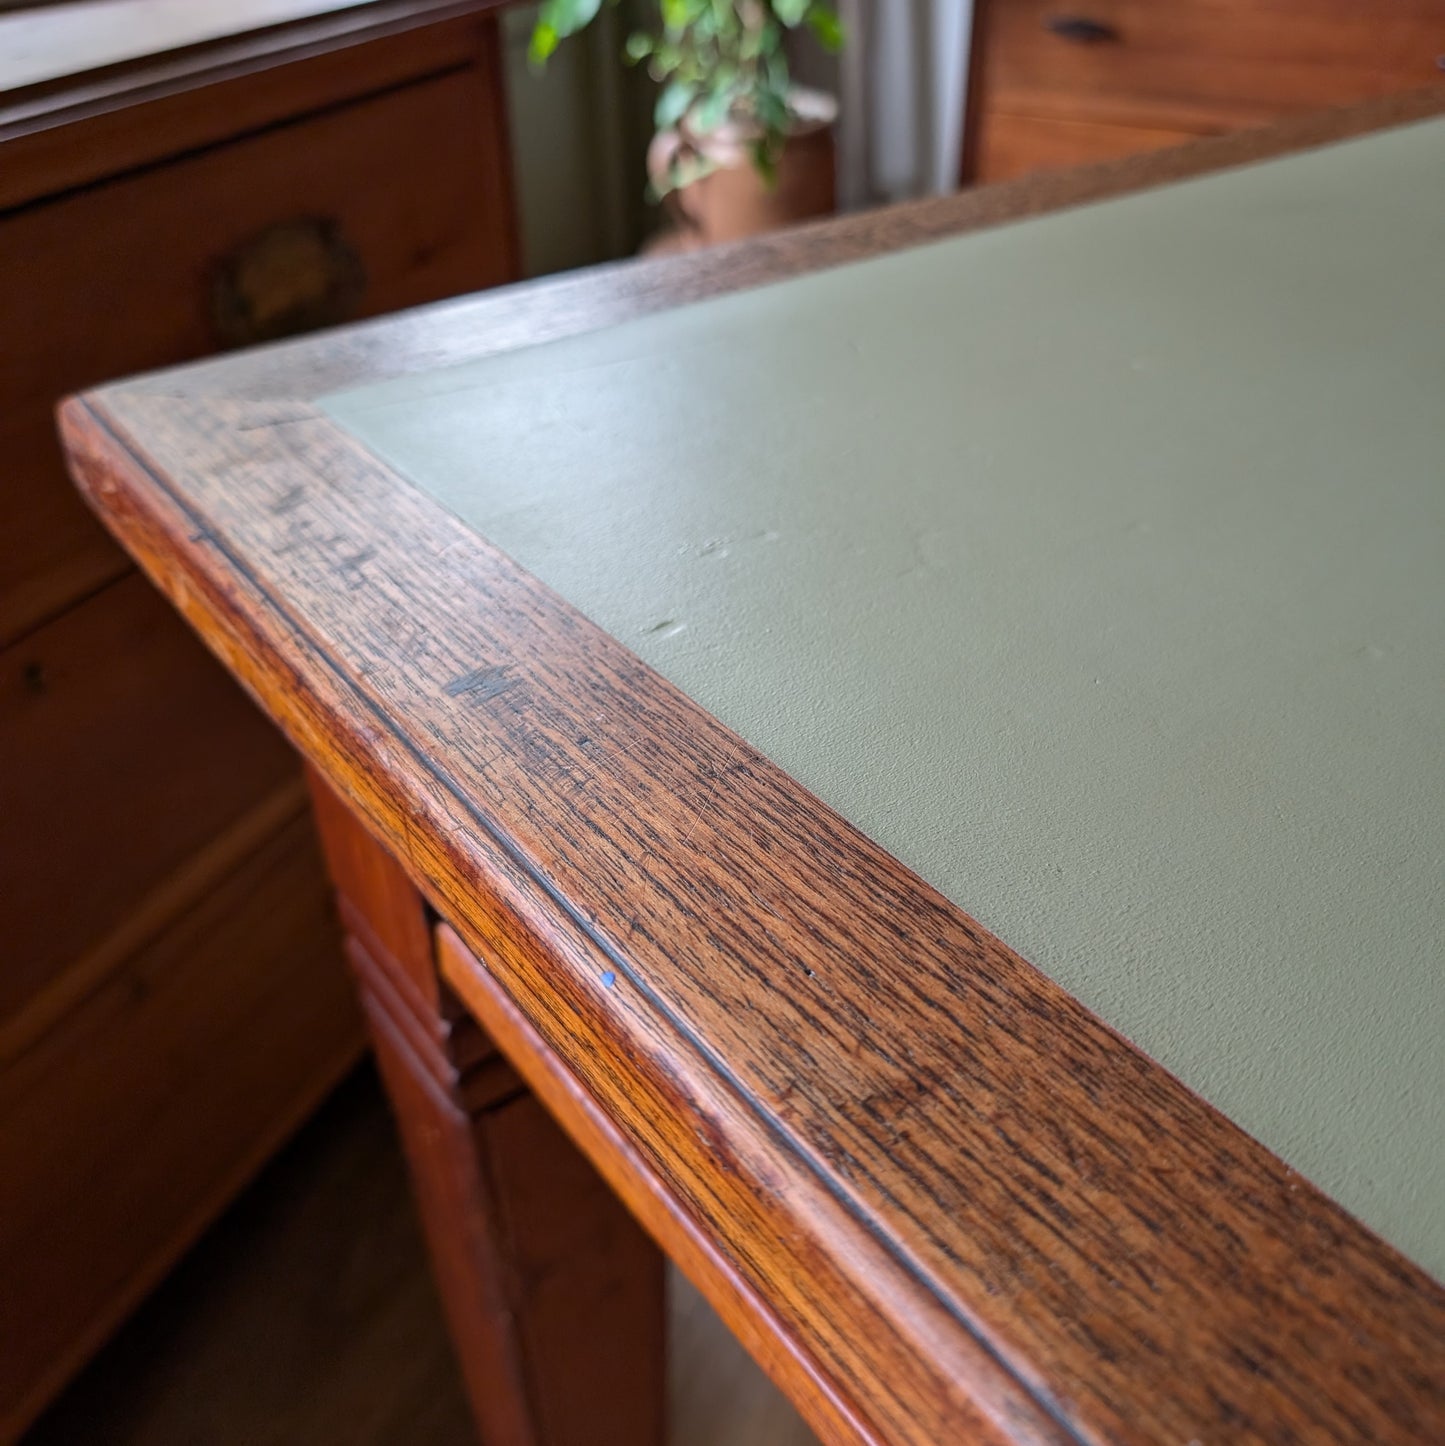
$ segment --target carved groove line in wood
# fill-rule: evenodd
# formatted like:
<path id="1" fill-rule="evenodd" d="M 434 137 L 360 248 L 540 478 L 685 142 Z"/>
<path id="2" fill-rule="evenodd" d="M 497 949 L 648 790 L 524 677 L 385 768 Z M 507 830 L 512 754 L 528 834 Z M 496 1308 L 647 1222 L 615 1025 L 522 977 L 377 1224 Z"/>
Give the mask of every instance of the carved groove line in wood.
<path id="1" fill-rule="evenodd" d="M 933 1391 L 972 1421 L 981 1441 L 1024 1439 L 1076 1444 L 1093 1438 L 1079 1435 L 1036 1379 L 1019 1375 L 988 1337 L 952 1300 L 939 1294 L 929 1276 L 837 1186 L 822 1163 L 804 1149 L 723 1063 L 643 980 L 638 988 L 678 1032 L 676 1041 L 690 1046 L 715 1078 L 725 1084 L 776 1145 L 809 1172 L 818 1187 L 954 1324 L 967 1332 L 975 1358 L 957 1360 L 948 1374 L 934 1378 Z M 438 767 L 413 740 L 398 731 L 374 699 L 357 687 L 331 652 L 285 606 L 226 541 L 220 529 L 171 486 L 163 474 L 108 417 L 82 401 L 90 420 L 124 450 L 188 522 L 190 539 L 217 551 L 278 618 L 293 642 L 302 642 L 333 678 L 340 690 L 379 725 L 380 732 L 367 741 L 374 745 L 383 739 L 405 751 L 416 765 L 444 789 L 455 807 L 480 827 L 489 845 L 546 900 L 549 910 L 571 922 L 584 948 L 595 949 L 612 968 L 622 967 L 631 981 L 639 978 L 624 956 L 499 832 L 452 777 Z M 296 406 L 282 408 L 264 425 L 269 429 L 319 420 L 312 407 Z M 726 1216 L 727 1207 L 707 1209 L 703 1200 L 691 1199 L 691 1210 L 704 1218 Z M 418 839 L 409 830 L 398 846 L 417 853 Z M 757 1278 L 754 1263 L 737 1259 L 747 1278 Z M 566 1036 L 570 1025 L 558 1022 L 551 1044 Z M 687 1090 L 670 1107 L 686 1108 Z M 666 1175 L 666 1162 L 653 1158 L 654 1167 Z M 313 744 L 319 756 L 335 746 Z M 828 1298 L 820 1294 L 814 1305 L 825 1309 Z M 934 1337 L 936 1330 L 924 1324 L 915 1327 Z M 585 967 L 595 976 L 600 970 L 594 961 Z M 354 443 L 349 447 L 379 466 Z M 897 1416 L 898 1430 L 904 1430 L 906 1418 Z M 957 1396 L 963 1386 L 972 1400 Z M 515 1008 L 522 1004 L 509 993 Z"/>

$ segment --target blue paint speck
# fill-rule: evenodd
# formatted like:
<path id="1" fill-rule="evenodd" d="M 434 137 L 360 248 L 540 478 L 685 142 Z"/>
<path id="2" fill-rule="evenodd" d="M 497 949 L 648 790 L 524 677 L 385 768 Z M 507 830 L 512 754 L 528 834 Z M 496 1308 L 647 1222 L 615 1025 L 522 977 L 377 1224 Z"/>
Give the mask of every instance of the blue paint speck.
<path id="1" fill-rule="evenodd" d="M 610 988 L 614 986 L 616 981 L 616 973 L 610 970 L 603 973 L 601 977 L 601 981 L 604 987 Z"/>

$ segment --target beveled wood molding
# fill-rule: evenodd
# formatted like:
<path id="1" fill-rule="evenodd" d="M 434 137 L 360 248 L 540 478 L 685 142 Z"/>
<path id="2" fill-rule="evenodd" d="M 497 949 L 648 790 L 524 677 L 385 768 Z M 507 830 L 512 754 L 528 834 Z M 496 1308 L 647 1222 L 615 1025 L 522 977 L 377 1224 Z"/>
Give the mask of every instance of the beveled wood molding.
<path id="1" fill-rule="evenodd" d="M 461 343 L 485 299 L 247 358 L 108 390 L 66 404 L 62 427 L 81 489 L 116 536 L 421 887 L 597 1120 L 614 1131 L 787 1338 L 774 1370 L 827 1439 L 899 1442 L 1419 1441 L 1445 1438 L 1445 1290 L 561 600 L 315 412 L 306 394 L 386 370 L 389 337 L 404 369 Z M 1026 185 L 825 226 L 701 261 L 522 289 L 493 303 L 502 328 L 465 342 L 477 353 L 806 268 L 1036 209 L 1039 190 Z M 1191 163 L 1154 157 L 1093 173 L 1103 192 L 1239 159 L 1239 147 L 1205 142 Z M 698 1282 L 737 1319 L 717 1275 Z M 455 684 L 481 673 L 505 685 L 476 692 Z M 1361 130 L 1360 112 L 1338 118 L 1338 135 Z M 1431 112 L 1366 107 L 1378 120 Z"/>

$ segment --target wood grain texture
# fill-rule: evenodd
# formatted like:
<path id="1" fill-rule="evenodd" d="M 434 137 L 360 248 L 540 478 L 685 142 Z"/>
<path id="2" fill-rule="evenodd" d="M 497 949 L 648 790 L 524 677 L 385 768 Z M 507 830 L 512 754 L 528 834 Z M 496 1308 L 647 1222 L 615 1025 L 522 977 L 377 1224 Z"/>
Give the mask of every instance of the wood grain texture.
<path id="1" fill-rule="evenodd" d="M 1385 7 L 1363 7 L 1351 0 L 1181 0 L 1162 7 L 1147 0 L 1087 0 L 1065 7 L 1042 0 L 983 0 L 977 12 L 986 103 L 1010 114 L 1203 131 L 1264 124 L 1285 114 L 1350 103 L 1430 85 L 1440 74 L 1435 60 L 1445 42 L 1445 4 L 1440 0 L 1394 0 Z M 1112 36 L 1089 44 L 1058 32 L 1064 16 L 1103 26 Z"/>
<path id="2" fill-rule="evenodd" d="M 1088 0 L 1073 7 L 1042 0 L 980 0 L 974 10 L 972 65 L 974 132 L 965 179 L 995 180 L 1043 166 L 1067 165 L 1127 152 L 1132 134 L 1136 150 L 1157 146 L 1159 133 L 1209 135 L 1260 124 L 1291 114 L 1416 89 L 1441 80 L 1437 57 L 1445 48 L 1445 0 L 1399 0 L 1386 6 L 1362 6 L 1350 0 L 1178 0 L 1166 6 L 1143 0 Z M 1069 21 L 1097 27 L 1094 40 L 1068 33 Z"/>
<path id="3" fill-rule="evenodd" d="M 302 795 L 292 793 L 289 819 L 192 905 L 174 926 L 145 941 L 0 1069 L 0 1161 L 5 1162 L 0 1250 L 0 1440 L 11 1441 L 56 1389 L 156 1282 L 172 1262 L 357 1059 L 363 1046 L 360 1019 L 335 947 L 334 921 Z"/>
<path id="4" fill-rule="evenodd" d="M 1183 144 L 1192 137 L 1187 133 L 1159 128 L 1015 115 L 994 111 L 980 133 L 977 144 L 977 179 L 1004 181 L 1039 171 L 1079 166 Z"/>
<path id="5" fill-rule="evenodd" d="M 49 411 L 58 397 L 96 378 L 175 362 L 214 351 L 226 340 L 217 324 L 215 299 L 222 268 L 272 227 L 316 219 L 330 227 L 355 257 L 363 278 L 351 308 L 354 316 L 374 315 L 510 279 L 517 274 L 507 211 L 489 204 L 487 176 L 506 169 L 489 150 L 499 135 L 484 112 L 490 93 L 468 72 L 457 72 L 187 157 L 163 167 L 0 218 L 0 303 L 10 340 L 0 367 L 0 434 L 9 476 L 0 546 L 0 641 L 9 641 L 123 570 L 125 562 L 67 486 Z M 97 328 L 96 318 L 123 307 L 126 324 Z M 289 297 L 298 277 L 283 274 L 276 294 Z M 193 214 L 205 214 L 205 227 L 186 225 Z"/>
<path id="6" fill-rule="evenodd" d="M 478 1446 L 424 1251 L 403 1160 L 385 1099 L 372 1069 L 362 1068 L 350 1076 L 26 1437 L 26 1446 L 198 1446 L 320 1446 Z M 669 1446 L 811 1446 L 814 1439 L 688 1283 L 669 1272 Z"/>
<path id="7" fill-rule="evenodd" d="M 827 1441 L 874 1441 L 878 1440 L 790 1339 L 764 1298 L 753 1289 L 697 1221 L 678 1209 L 667 1180 L 656 1173 L 550 1048 L 492 976 L 491 970 L 448 924 L 438 926 L 438 960 L 442 974 L 544 1104 L 678 1267 L 703 1290 L 734 1335 L 777 1384 L 786 1389 Z M 519 944 L 499 929 L 487 939 L 486 957 L 513 950 Z"/>
<path id="8" fill-rule="evenodd" d="M 312 412 L 303 397 L 347 379 L 498 348 L 1038 208 L 1196 171 L 1432 109 L 1411 100 L 1256 140 L 1149 158 L 1058 186 L 1024 186 L 806 231 L 801 238 L 521 293 L 494 306 L 502 330 L 461 338 L 477 306 L 108 392 L 67 408 L 64 425 L 79 483 L 110 527 L 416 879 L 597 1112 L 666 1188 L 672 1208 L 727 1262 L 787 1346 L 774 1364 L 825 1439 L 1099 1441 L 1418 1441 L 1445 1433 L 1444 1291 L 589 623 Z M 505 685 L 476 698 L 450 685 L 481 668 Z M 276 402 L 235 399 L 265 386 Z"/>
<path id="9" fill-rule="evenodd" d="M 281 787 L 266 795 L 189 855 L 184 864 L 132 899 L 129 911 L 87 948 L 70 958 L 64 969 L 28 996 L 19 1010 L 0 1021 L 0 1068 L 19 1056 L 81 1004 L 117 969 L 224 883 L 233 870 L 290 822 L 304 806 L 305 790 L 303 779 L 294 772 Z"/>
<path id="10" fill-rule="evenodd" d="M 522 1090 L 473 1116 L 473 1142 L 485 1167 L 502 1247 L 512 1279 L 513 1314 L 541 1441 L 551 1446 L 662 1446 L 665 1439 L 666 1377 L 664 1257 L 530 1091 Z"/>
<path id="11" fill-rule="evenodd" d="M 390 855 L 375 844 L 320 778 L 312 775 L 316 811 L 349 933 L 348 950 L 412 1175 L 419 1209 L 475 1418 L 486 1446 L 662 1446 L 665 1402 L 663 1259 L 621 1204 L 524 1087 L 469 1016 L 454 1007 L 437 979 L 431 930 L 422 898 Z"/>
<path id="12" fill-rule="evenodd" d="M 212 284 L 226 260 L 277 224 L 312 221 L 340 230 L 368 276 L 358 307 L 372 314 L 514 275 L 507 150 L 495 20 L 488 0 L 377 0 L 328 15 L 77 76 L 77 55 L 52 83 L 0 94 L 0 299 L 8 343 L 0 359 L 0 441 L 7 471 L 0 540 L 0 925 L 8 949 L 0 984 L 0 1094 L 13 1103 L 16 1130 L 0 1126 L 1 1326 L 29 1320 L 19 1349 L 0 1349 L 0 1440 L 8 1440 L 159 1278 L 254 1169 L 310 1111 L 362 1038 L 314 845 L 285 853 L 291 875 L 237 895 L 235 874 L 295 827 L 305 799 L 294 755 L 134 572 L 73 494 L 57 448 L 51 413 L 56 397 L 101 376 L 171 363 L 216 348 Z M 0 50 L 18 51 L 58 10 L 0 18 Z M 225 939 L 196 931 L 214 896 L 228 901 Z M 8 1230 L 50 1214 L 45 1251 Z M 97 1001 L 117 1001 L 104 1032 L 93 1028 Z M 100 1161 L 117 1169 L 115 1189 L 97 1183 Z M 35 1121 L 49 1119 L 51 1130 L 36 1153 Z M 334 1007 L 319 1025 L 311 1012 L 320 1000 Z M 220 998 L 197 986 L 205 967 Z M 243 2 L 225 20 L 244 25 Z"/>
<path id="13" fill-rule="evenodd" d="M 230 829 L 251 807 L 291 784 L 297 768 L 291 751 L 141 578 L 133 573 L 0 654 L 0 822 L 7 843 L 0 915 L 7 960 L 0 978 L 0 1036 L 21 1028 L 23 1017 L 83 957 L 124 926 L 138 900 L 161 890 L 198 850 Z"/>
<path id="14" fill-rule="evenodd" d="M 355 928 L 360 930 L 371 953 L 392 960 L 391 986 L 402 991 L 408 1011 L 424 1025 L 424 1038 L 444 1047 L 449 1041 L 449 1020 L 444 1014 L 431 938 L 431 921 L 416 887 L 397 864 L 356 823 L 347 809 L 315 771 L 307 770 L 314 816 L 323 844 L 328 872 L 345 916 L 356 910 Z"/>

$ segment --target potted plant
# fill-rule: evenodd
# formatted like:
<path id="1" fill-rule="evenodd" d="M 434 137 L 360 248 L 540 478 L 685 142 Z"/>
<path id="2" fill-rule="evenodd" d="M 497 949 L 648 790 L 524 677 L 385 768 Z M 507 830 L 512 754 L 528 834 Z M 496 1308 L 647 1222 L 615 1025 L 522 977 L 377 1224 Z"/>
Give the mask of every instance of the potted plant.
<path id="1" fill-rule="evenodd" d="M 648 152 L 649 190 L 655 199 L 665 199 L 693 245 L 728 240 L 833 211 L 835 190 L 832 124 L 837 112 L 833 97 L 792 84 L 783 43 L 789 31 L 805 28 L 830 52 L 840 48 L 844 33 L 833 6 L 821 0 L 659 0 L 657 26 L 632 32 L 624 48 L 631 63 L 645 63 L 660 87 L 654 114 L 657 131 Z M 603 0 L 544 0 L 530 41 L 533 63 L 543 64 L 564 38 L 586 27 L 599 13 Z"/>

